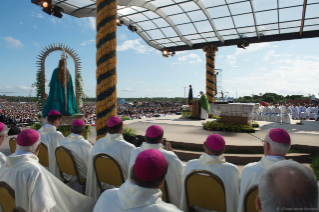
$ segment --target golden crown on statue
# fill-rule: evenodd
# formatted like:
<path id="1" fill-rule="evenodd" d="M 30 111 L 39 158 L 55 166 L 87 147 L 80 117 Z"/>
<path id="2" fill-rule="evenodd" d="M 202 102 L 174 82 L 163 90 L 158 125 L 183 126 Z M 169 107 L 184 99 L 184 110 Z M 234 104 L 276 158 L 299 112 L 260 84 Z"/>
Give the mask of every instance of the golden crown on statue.
<path id="1" fill-rule="evenodd" d="M 62 52 L 61 57 L 61 59 L 64 60 L 64 54 Z M 65 59 L 67 60 L 68 59 L 68 55 L 66 53 L 65 55 Z"/>

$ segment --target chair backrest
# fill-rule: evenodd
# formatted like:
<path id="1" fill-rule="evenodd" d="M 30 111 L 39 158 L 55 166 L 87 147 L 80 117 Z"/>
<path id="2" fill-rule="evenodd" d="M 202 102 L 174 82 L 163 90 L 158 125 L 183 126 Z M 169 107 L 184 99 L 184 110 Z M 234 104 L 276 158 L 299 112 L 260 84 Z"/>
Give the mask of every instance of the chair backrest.
<path id="1" fill-rule="evenodd" d="M 43 143 L 41 143 L 40 146 L 39 152 L 38 154 L 39 162 L 42 166 L 49 167 L 49 163 L 48 150 L 47 146 Z"/>
<path id="2" fill-rule="evenodd" d="M 13 155 L 14 152 L 15 154 L 16 146 L 16 138 L 12 137 L 11 139 L 10 137 L 9 143 L 10 149 Z"/>
<path id="3" fill-rule="evenodd" d="M 216 175 L 208 171 L 202 170 L 197 170 L 188 174 L 185 180 L 185 185 L 187 204 L 189 210 L 193 210 L 192 205 L 200 207 L 204 209 L 215 211 L 224 212 L 226 211 L 226 207 L 225 188 L 223 183 L 221 179 Z"/>
<path id="4" fill-rule="evenodd" d="M 0 203 L 4 211 L 5 212 L 12 212 L 12 210 L 16 207 L 15 202 L 15 193 L 13 189 L 6 183 L 2 181 L 0 181 Z"/>
<path id="5" fill-rule="evenodd" d="M 258 194 L 258 185 L 254 185 L 256 186 L 251 187 L 247 192 L 245 195 L 244 202 L 244 206 L 245 212 L 259 212 L 256 210 L 255 201 Z"/>
<path id="6" fill-rule="evenodd" d="M 78 181 L 81 185 L 84 181 L 80 179 L 76 164 L 73 155 L 75 155 L 75 153 L 73 151 L 66 148 L 62 146 L 58 146 L 55 153 L 56 154 L 56 158 L 60 172 L 61 172 L 61 175 L 64 179 L 63 173 L 74 176 L 77 176 L 78 180 Z"/>
<path id="7" fill-rule="evenodd" d="M 12 212 L 25 212 L 27 211 L 22 208 L 18 206 L 19 207 L 14 208 Z"/>
<path id="8" fill-rule="evenodd" d="M 162 200 L 166 202 L 166 203 L 170 203 L 169 195 L 168 190 L 167 183 L 165 179 L 164 184 L 161 189 L 163 195 L 162 196 Z"/>
<path id="9" fill-rule="evenodd" d="M 111 185 L 116 186 L 121 186 L 124 182 L 124 177 L 123 172 L 118 162 L 111 156 L 105 153 L 101 153 L 101 154 L 96 155 L 94 160 L 94 164 L 97 177 L 100 187 L 102 190 L 101 182 Z"/>

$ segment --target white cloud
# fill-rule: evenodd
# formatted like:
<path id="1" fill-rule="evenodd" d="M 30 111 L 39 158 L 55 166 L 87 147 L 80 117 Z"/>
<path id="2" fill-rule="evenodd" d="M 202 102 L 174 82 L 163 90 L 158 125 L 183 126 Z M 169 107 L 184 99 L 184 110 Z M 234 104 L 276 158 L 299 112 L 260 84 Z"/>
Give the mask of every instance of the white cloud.
<path id="1" fill-rule="evenodd" d="M 228 64 L 233 65 L 236 63 L 236 56 L 232 55 L 227 55 L 226 59 L 227 58 L 226 60 L 230 63 Z"/>
<path id="2" fill-rule="evenodd" d="M 183 62 L 184 63 L 188 63 L 193 65 L 197 65 L 202 62 L 202 60 L 199 55 L 192 53 L 187 55 L 186 55 L 178 58 L 178 60 Z"/>
<path id="3" fill-rule="evenodd" d="M 119 40 L 127 40 L 127 35 L 123 33 L 121 34 L 120 34 L 117 36 Z"/>
<path id="4" fill-rule="evenodd" d="M 133 89 L 128 87 L 124 88 L 120 91 L 133 91 Z"/>
<path id="5" fill-rule="evenodd" d="M 138 81 L 135 83 L 141 83 L 142 84 L 147 82 L 142 81 Z"/>
<path id="6" fill-rule="evenodd" d="M 92 91 L 94 89 L 92 87 L 88 87 L 88 88 L 83 89 L 87 91 Z"/>
<path id="7" fill-rule="evenodd" d="M 25 23 L 22 22 L 18 22 L 23 25 Z"/>
<path id="8" fill-rule="evenodd" d="M 12 49 L 22 49 L 24 46 L 20 40 L 15 39 L 11 37 L 4 37 L 3 39 L 5 40 L 7 48 Z"/>
<path id="9" fill-rule="evenodd" d="M 147 54 L 155 49 L 148 46 L 140 44 L 141 39 L 136 39 L 134 40 L 129 40 L 125 41 L 121 46 L 120 44 L 117 48 L 117 51 L 124 51 L 131 50 L 129 49 L 135 50 L 136 53 Z"/>
<path id="10" fill-rule="evenodd" d="M 81 27 L 85 28 L 86 29 L 96 30 L 96 18 L 94 17 L 90 17 L 86 18 L 76 19 L 77 24 Z"/>
<path id="11" fill-rule="evenodd" d="M 44 18 L 42 14 L 38 13 L 39 14 L 31 15 L 31 16 L 39 18 Z"/>
<path id="12" fill-rule="evenodd" d="M 39 47 L 40 46 L 39 43 L 38 43 L 34 41 L 31 42 L 34 44 L 34 45 Z"/>
<path id="13" fill-rule="evenodd" d="M 171 93 L 169 92 L 173 92 L 169 89 L 166 89 L 166 92 Z"/>
<path id="14" fill-rule="evenodd" d="M 91 44 L 96 42 L 94 41 L 96 40 L 92 39 L 88 41 L 84 41 L 81 45 L 85 46 L 86 45 Z"/>
<path id="15" fill-rule="evenodd" d="M 274 56 L 275 55 L 275 51 L 273 50 L 269 50 L 264 57 L 264 60 L 267 61 L 271 58 L 270 57 Z"/>
<path id="16" fill-rule="evenodd" d="M 148 90 L 146 91 L 151 92 L 153 90 Z"/>
<path id="17" fill-rule="evenodd" d="M 32 88 L 33 87 L 29 87 L 24 85 L 18 85 L 17 88 L 24 90 L 31 90 Z"/>
<path id="18" fill-rule="evenodd" d="M 38 28 L 36 26 L 36 25 L 33 25 L 34 29 Z"/>

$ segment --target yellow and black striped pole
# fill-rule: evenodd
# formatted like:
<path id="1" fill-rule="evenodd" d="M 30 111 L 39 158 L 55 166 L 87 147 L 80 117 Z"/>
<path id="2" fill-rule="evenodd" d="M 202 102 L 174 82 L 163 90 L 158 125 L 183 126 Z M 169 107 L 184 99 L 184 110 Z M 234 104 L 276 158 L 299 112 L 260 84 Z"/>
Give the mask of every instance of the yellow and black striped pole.
<path id="1" fill-rule="evenodd" d="M 117 74 L 116 70 L 117 60 L 116 54 L 117 42 L 116 36 L 117 24 L 116 18 L 117 12 L 117 0 L 96 0 L 97 19 L 96 17 L 97 29 L 96 41 L 97 51 L 96 58 L 97 68 L 96 72 L 97 84 L 96 90 L 97 102 L 96 108 L 97 118 L 96 126 L 97 134 L 97 139 L 104 137 L 107 133 L 107 122 L 110 117 L 117 115 L 117 107 L 116 103 L 117 99 L 117 92 L 116 88 L 117 80 Z"/>
<path id="2" fill-rule="evenodd" d="M 215 83 L 216 85 L 215 78 L 215 52 L 218 51 L 218 47 L 216 46 L 207 46 L 203 48 L 203 51 L 206 52 L 206 92 L 209 103 L 213 103 L 214 102 L 215 92 Z"/>

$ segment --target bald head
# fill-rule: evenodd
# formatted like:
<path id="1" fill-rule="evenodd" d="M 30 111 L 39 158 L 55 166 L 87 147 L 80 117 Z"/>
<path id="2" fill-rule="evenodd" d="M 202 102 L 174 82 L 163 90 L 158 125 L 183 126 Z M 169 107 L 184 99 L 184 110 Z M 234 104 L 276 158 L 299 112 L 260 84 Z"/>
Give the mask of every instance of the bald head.
<path id="1" fill-rule="evenodd" d="M 303 165 L 293 161 L 281 161 L 276 163 L 264 172 L 261 178 L 259 185 L 259 194 L 261 206 L 263 212 L 270 212 L 277 211 L 276 208 L 310 208 L 309 212 L 310 211 L 313 211 L 313 208 L 317 208 L 318 204 L 318 187 L 313 171 Z M 303 211 L 307 211 L 309 210 L 301 210 Z"/>

